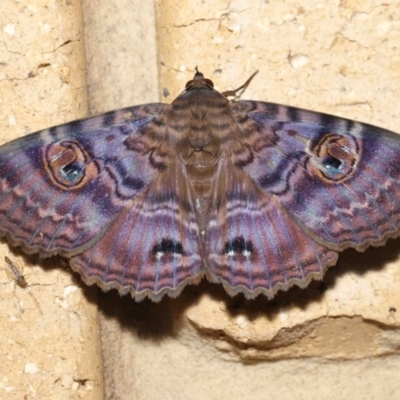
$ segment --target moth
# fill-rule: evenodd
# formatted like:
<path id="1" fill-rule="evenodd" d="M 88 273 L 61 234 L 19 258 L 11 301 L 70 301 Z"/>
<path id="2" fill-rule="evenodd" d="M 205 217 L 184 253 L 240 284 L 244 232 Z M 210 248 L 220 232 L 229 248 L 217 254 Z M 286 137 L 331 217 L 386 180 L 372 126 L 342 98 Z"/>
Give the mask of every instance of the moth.
<path id="1" fill-rule="evenodd" d="M 339 251 L 352 247 L 363 252 L 369 245 L 377 246 L 398 235 L 400 226 L 400 136 L 384 129 L 329 115 L 261 101 L 230 101 L 227 96 L 214 89 L 212 82 L 197 71 L 183 92 L 170 104 L 155 103 L 130 107 L 43 130 L 13 141 L 0 147 L 0 232 L 13 245 L 20 246 L 27 252 L 45 256 L 60 255 L 69 259 L 72 269 L 79 272 L 87 284 L 97 284 L 104 290 L 117 289 L 121 295 L 129 293 L 138 301 L 146 297 L 158 302 L 164 295 L 176 297 L 186 285 L 198 283 L 204 276 L 211 282 L 221 283 L 231 296 L 241 293 L 250 299 L 262 294 L 270 298 L 294 285 L 305 288 L 312 279 L 321 279 L 328 267 L 336 263 Z"/>

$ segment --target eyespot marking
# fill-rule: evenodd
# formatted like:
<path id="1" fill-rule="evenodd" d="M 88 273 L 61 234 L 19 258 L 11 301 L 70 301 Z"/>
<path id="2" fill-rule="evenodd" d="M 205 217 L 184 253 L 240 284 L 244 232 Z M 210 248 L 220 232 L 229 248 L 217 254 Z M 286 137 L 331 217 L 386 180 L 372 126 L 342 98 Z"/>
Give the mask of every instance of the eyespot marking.
<path id="1" fill-rule="evenodd" d="M 96 163 L 84 148 L 81 143 L 75 140 L 64 141 L 53 143 L 46 147 L 43 152 L 43 161 L 46 172 L 54 184 L 58 187 L 65 190 L 70 189 L 77 189 L 81 188 L 87 184 L 92 180 L 96 178 L 100 171 Z"/>

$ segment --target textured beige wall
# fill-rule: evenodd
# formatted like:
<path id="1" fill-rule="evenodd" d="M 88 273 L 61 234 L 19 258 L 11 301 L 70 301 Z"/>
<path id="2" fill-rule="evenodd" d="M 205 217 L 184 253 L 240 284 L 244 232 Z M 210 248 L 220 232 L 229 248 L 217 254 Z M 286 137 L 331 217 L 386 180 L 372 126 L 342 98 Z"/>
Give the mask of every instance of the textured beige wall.
<path id="1" fill-rule="evenodd" d="M 10 253 L 10 249 L 5 243 L 1 243 L 0 256 L 0 399 L 101 399 L 103 391 L 99 333 L 97 323 L 97 308 L 96 291 L 83 286 L 79 279 L 75 276 L 57 260 L 49 260 L 39 263 L 32 257 L 28 259 L 19 253 Z M 3 1 L 0 6 L 0 108 L 1 144 L 30 132 L 87 115 L 81 10 L 79 1 L 57 2 L 35 0 Z M 20 288 L 17 283 L 3 257 L 8 256 L 25 276 L 29 288 Z"/>

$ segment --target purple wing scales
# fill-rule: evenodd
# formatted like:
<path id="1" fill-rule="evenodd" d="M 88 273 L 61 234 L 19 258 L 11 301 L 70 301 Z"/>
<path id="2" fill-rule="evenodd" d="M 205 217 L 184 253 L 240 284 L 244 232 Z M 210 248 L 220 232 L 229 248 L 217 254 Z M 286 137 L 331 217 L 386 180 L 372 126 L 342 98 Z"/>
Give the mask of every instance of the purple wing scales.
<path id="1" fill-rule="evenodd" d="M 246 101 L 230 102 L 213 88 L 213 83 L 197 71 L 183 93 L 171 105 L 153 104 L 128 108 L 38 132 L 0 147 L 0 236 L 7 236 L 13 244 L 22 245 L 27 252 L 38 252 L 44 255 L 60 254 L 71 258 L 71 266 L 81 273 L 87 283 L 96 283 L 104 289 L 117 288 L 121 294 L 131 293 L 137 301 L 147 296 L 158 302 L 164 294 L 175 296 L 189 283 L 197 283 L 204 274 L 213 282 L 221 282 L 231 295 L 242 292 L 250 299 L 262 293 L 272 298 L 278 289 L 286 289 L 294 284 L 304 287 L 313 279 L 320 279 L 328 267 L 336 262 L 338 251 L 351 246 L 361 251 L 369 245 L 378 245 L 400 233 L 400 141 L 397 135 L 386 130 L 323 114 L 269 103 Z"/>
<path id="2" fill-rule="evenodd" d="M 376 127 L 327 115 L 299 109 L 267 103 L 245 101 L 236 103 L 237 110 L 247 118 L 246 123 L 251 125 L 253 129 L 248 140 L 254 142 L 254 160 L 243 167 L 260 187 L 277 198 L 302 228 L 318 242 L 333 249 L 341 250 L 350 246 L 362 251 L 369 245 L 379 245 L 385 243 L 388 237 L 397 237 L 400 225 L 400 184 L 398 180 L 400 173 L 400 140 L 396 134 Z"/>
<path id="3" fill-rule="evenodd" d="M 156 104 L 149 106 L 133 107 L 49 129 L 16 140 L 0 147 L 0 219 L 1 233 L 9 237 L 14 244 L 22 245 L 27 252 L 38 251 L 47 255 L 59 253 L 66 255 L 83 249 L 98 238 L 118 214 L 158 173 L 158 169 L 152 164 L 151 151 L 143 143 L 142 132 L 164 108 L 166 105 Z"/>
<path id="4" fill-rule="evenodd" d="M 168 170 L 168 174 L 162 174 L 141 194 L 135 198 L 131 202 L 119 215 L 107 232 L 94 246 L 71 259 L 71 266 L 82 274 L 87 283 L 96 283 L 104 289 L 117 288 L 121 294 L 130 293 L 138 301 L 147 296 L 158 302 L 165 293 L 175 298 L 187 283 L 198 283 L 204 273 L 199 244 L 200 236 L 192 203 L 186 199 L 187 190 L 185 181 L 178 165 L 174 163 Z M 177 192 L 175 187 L 181 187 L 183 191 Z"/>
<path id="5" fill-rule="evenodd" d="M 310 238 L 293 220 L 276 198 L 259 190 L 250 178 L 235 166 L 231 165 L 225 169 L 235 173 L 221 174 L 221 179 L 226 179 L 227 197 L 220 201 L 221 206 L 213 217 L 214 223 L 210 224 L 208 243 L 209 259 L 208 257 L 209 269 L 208 279 L 214 282 L 221 282 L 232 296 L 242 291 L 247 298 L 253 298 L 262 293 L 271 299 L 278 290 L 286 290 L 295 284 L 301 287 L 307 286 L 311 279 L 321 279 L 327 268 L 336 263 L 337 253 L 320 245 Z"/>

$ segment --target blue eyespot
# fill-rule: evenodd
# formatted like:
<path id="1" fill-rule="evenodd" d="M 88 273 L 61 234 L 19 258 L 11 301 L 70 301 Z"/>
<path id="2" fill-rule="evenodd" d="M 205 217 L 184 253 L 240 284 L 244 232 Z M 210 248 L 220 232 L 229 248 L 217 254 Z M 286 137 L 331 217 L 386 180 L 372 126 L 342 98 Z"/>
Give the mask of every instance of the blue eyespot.
<path id="1" fill-rule="evenodd" d="M 82 166 L 77 163 L 73 162 L 73 163 L 68 164 L 60 168 L 60 173 L 63 178 L 67 181 L 74 183 L 78 181 L 81 177 L 83 172 L 83 170 Z"/>
<path id="2" fill-rule="evenodd" d="M 326 170 L 329 175 L 334 175 L 342 172 L 344 164 L 345 163 L 341 160 L 332 156 L 326 156 L 322 161 L 322 165 L 324 166 Z"/>

